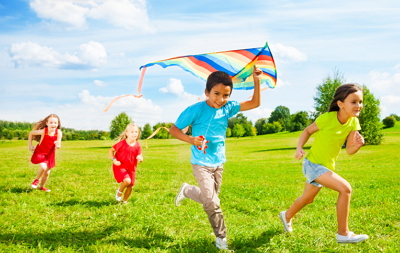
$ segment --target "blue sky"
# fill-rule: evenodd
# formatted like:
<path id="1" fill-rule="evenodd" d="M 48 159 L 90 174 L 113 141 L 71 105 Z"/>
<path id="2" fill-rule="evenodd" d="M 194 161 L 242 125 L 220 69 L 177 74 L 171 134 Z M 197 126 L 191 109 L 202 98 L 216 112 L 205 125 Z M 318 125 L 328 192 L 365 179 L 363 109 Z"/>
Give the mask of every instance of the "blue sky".
<path id="1" fill-rule="evenodd" d="M 111 120 L 123 110 L 141 127 L 146 123 L 174 122 L 181 111 L 204 96 L 204 82 L 176 67 L 164 69 L 158 66 L 148 67 L 144 81 L 141 100 L 131 97 L 121 99 L 106 113 L 102 112 L 109 102 L 119 95 L 135 94 L 140 73 L 139 67 L 147 63 L 176 56 L 257 47 L 261 47 L 268 41 L 276 62 L 278 74 L 278 87 L 262 92 L 262 106 L 244 114 L 253 121 L 266 117 L 279 105 L 287 106 L 292 113 L 312 110 L 317 86 L 336 70 L 340 71 L 347 81 L 367 86 L 375 96 L 381 100 L 382 118 L 392 113 L 400 114 L 400 2 L 383 0 L 379 1 L 276 1 L 262 0 L 240 1 L 203 1 L 105 0 L 0 0 L 0 120 L 35 122 L 52 113 L 58 114 L 64 127 L 86 130 L 93 129 L 108 130 Z M 251 95 L 252 91 L 233 91 L 231 100 L 244 101 Z"/>

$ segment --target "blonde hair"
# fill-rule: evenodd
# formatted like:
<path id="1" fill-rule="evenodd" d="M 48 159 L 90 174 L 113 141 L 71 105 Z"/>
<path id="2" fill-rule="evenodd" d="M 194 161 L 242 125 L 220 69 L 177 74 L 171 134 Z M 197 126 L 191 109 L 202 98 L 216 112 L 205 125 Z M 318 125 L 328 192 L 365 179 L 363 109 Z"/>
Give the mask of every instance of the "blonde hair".
<path id="1" fill-rule="evenodd" d="M 123 132 L 117 139 L 119 141 L 121 141 L 127 139 L 126 132 L 130 127 L 135 127 L 137 128 L 139 133 L 136 141 L 139 140 L 141 134 L 141 130 L 140 127 L 133 123 L 129 123 L 131 124 L 128 124 Z"/>
<path id="2" fill-rule="evenodd" d="M 55 114 L 50 114 L 45 118 L 36 123 L 32 126 L 32 130 L 36 130 L 45 129 L 43 128 L 48 127 L 47 124 L 49 118 L 57 118 L 58 120 L 58 124 L 57 129 L 61 129 L 61 122 L 59 117 Z M 40 142 L 41 138 L 41 136 L 39 135 L 34 135 L 33 138 L 33 140 Z"/>

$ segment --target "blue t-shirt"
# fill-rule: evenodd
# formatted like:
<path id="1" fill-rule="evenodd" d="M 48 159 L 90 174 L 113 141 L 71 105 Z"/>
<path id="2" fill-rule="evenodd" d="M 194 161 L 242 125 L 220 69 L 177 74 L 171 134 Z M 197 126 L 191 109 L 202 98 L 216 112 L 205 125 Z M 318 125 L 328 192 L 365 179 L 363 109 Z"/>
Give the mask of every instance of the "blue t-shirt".
<path id="1" fill-rule="evenodd" d="M 181 130 L 190 125 L 192 125 L 192 136 L 198 136 L 203 135 L 208 142 L 209 140 L 208 147 L 206 150 L 206 154 L 193 145 L 191 147 L 192 156 L 191 159 L 191 163 L 194 164 L 211 167 L 216 167 L 221 165 L 226 162 L 225 151 L 226 130 L 228 125 L 228 119 L 240 111 L 240 103 L 236 101 L 228 101 L 225 105 L 218 109 L 209 106 L 206 101 L 202 101 L 190 106 L 183 111 L 178 118 L 175 124 L 175 126 Z"/>

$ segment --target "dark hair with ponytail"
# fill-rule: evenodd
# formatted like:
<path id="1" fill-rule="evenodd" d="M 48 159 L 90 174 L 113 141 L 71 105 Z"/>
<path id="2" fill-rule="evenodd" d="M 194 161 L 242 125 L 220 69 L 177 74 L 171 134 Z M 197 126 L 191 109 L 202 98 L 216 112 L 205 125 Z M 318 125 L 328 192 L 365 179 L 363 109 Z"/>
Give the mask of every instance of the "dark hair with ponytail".
<path id="1" fill-rule="evenodd" d="M 358 91 L 362 91 L 362 89 L 359 85 L 351 83 L 349 84 L 344 84 L 338 87 L 335 92 L 333 100 L 332 100 L 328 110 L 328 112 L 335 111 L 339 111 L 340 108 L 339 107 L 337 103 L 339 101 L 344 102 L 344 101 L 347 97 L 349 95 L 353 93 Z"/>

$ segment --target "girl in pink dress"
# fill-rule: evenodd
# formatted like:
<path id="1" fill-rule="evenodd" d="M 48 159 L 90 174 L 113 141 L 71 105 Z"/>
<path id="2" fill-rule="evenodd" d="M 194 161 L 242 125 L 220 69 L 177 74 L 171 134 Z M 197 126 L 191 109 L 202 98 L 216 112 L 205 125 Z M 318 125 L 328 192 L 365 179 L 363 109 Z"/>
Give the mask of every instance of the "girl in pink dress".
<path id="1" fill-rule="evenodd" d="M 127 203 L 127 201 L 130 196 L 135 182 L 135 178 L 137 163 L 143 161 L 142 150 L 138 140 L 140 136 L 140 129 L 136 124 L 130 123 L 126 128 L 124 132 L 119 136 L 118 141 L 120 141 L 110 148 L 109 153 L 111 159 L 113 163 L 113 170 L 114 176 L 117 182 L 121 183 L 119 189 L 117 189 L 115 197 L 117 201 L 122 201 L 122 203 Z"/>
<path id="2" fill-rule="evenodd" d="M 33 130 L 29 134 L 28 140 L 29 150 L 34 153 L 31 158 L 31 162 L 40 166 L 35 179 L 30 186 L 35 189 L 37 189 L 40 182 L 40 190 L 49 192 L 52 191 L 44 187 L 47 181 L 50 174 L 50 170 L 55 166 L 55 149 L 61 147 L 62 133 L 60 130 L 62 125 L 58 116 L 54 114 L 51 114 L 44 119 L 38 122 L 33 126 Z M 39 142 L 39 143 L 35 148 L 32 144 L 33 139 Z"/>

